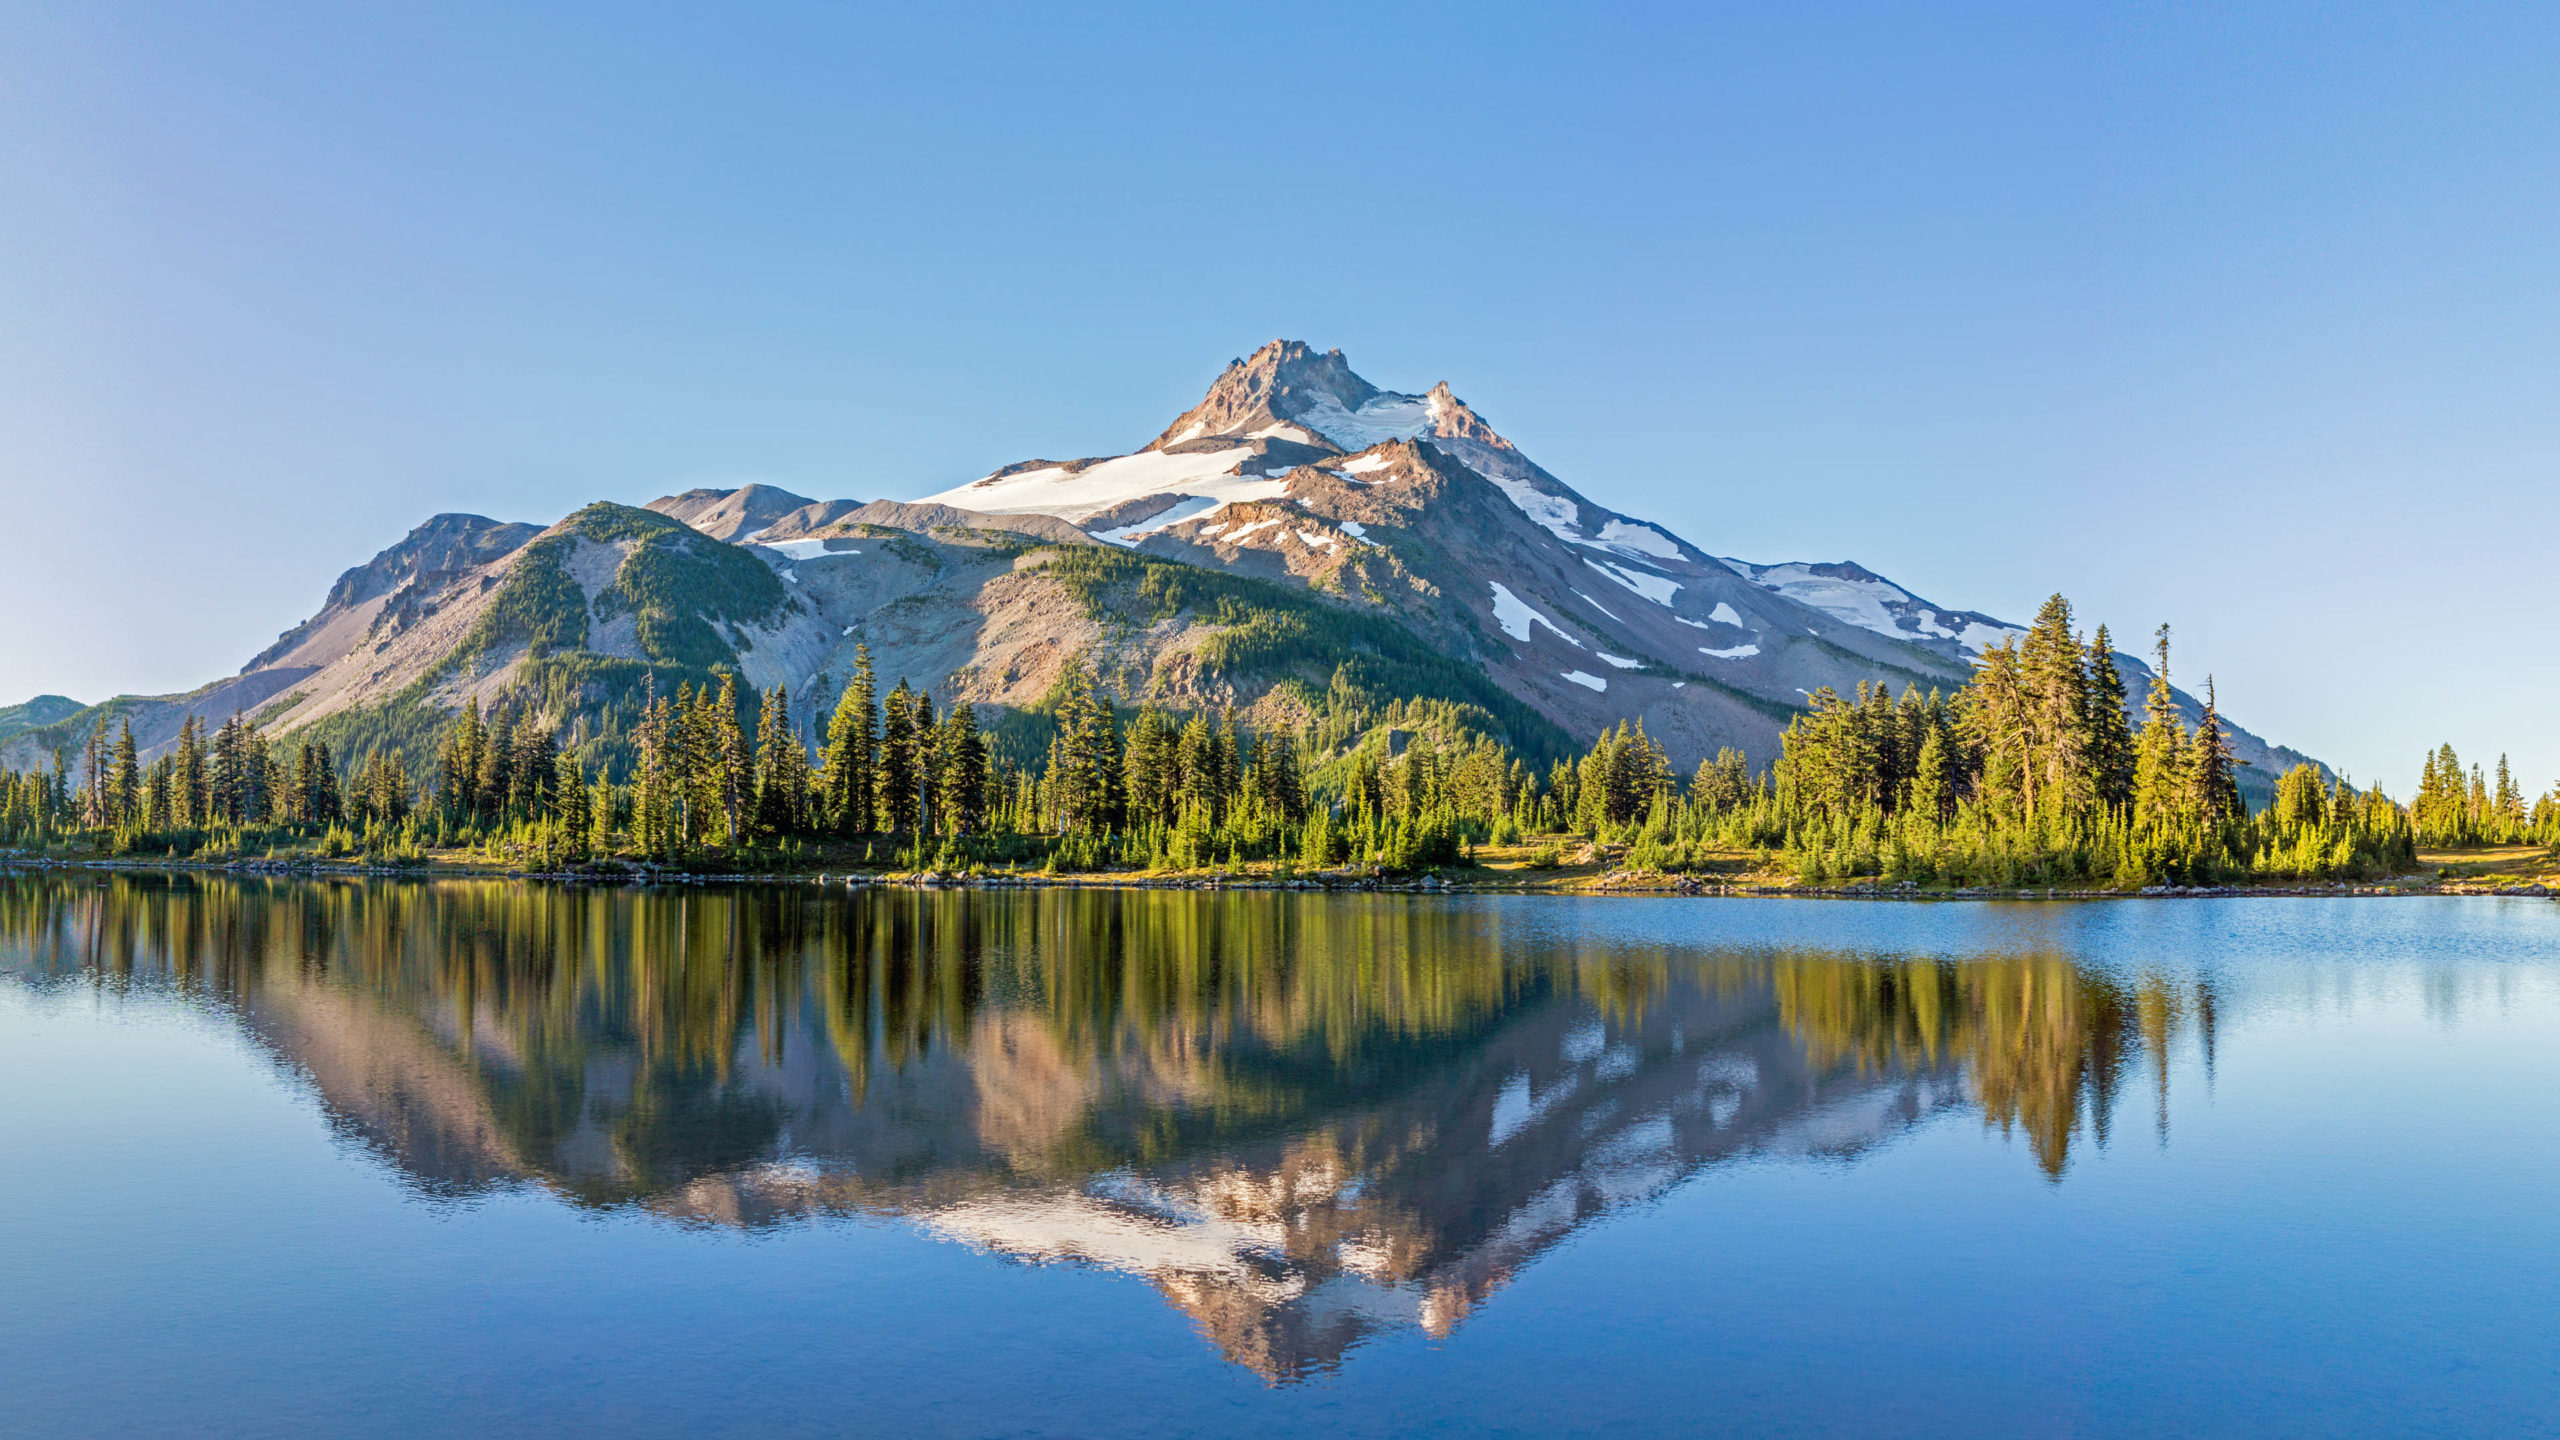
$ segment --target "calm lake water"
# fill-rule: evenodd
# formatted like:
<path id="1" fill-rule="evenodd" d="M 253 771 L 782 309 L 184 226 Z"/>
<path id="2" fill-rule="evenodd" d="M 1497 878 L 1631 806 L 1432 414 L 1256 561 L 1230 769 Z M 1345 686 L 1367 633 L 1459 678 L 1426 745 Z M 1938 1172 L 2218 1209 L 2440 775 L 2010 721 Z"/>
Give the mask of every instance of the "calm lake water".
<path id="1" fill-rule="evenodd" d="M 1236 894 L 586 890 L 503 883 L 331 883 L 117 875 L 0 880 L 0 1433 L 127 1435 L 2524 1435 L 2560 1422 L 2560 904 L 2498 899 L 1959 904 Z"/>

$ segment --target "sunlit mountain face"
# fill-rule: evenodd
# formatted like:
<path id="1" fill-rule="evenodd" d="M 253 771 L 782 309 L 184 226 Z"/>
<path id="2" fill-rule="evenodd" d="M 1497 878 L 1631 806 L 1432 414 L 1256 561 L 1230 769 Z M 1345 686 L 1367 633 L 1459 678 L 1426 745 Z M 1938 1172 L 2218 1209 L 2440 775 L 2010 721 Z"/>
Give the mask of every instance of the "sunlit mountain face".
<path id="1" fill-rule="evenodd" d="M 1734 1159 L 1848 1161 L 1940 1116 L 2011 1131 L 2022 1163 L 2063 1182 L 2078 1146 L 2103 1142 L 2128 1090 L 2163 1117 L 2170 1049 L 2212 1045 L 2215 994 L 2196 976 L 2121 979 L 2036 952 L 1967 959 L 1583 940 L 1551 910 L 1500 900 L 1187 892 L 995 893 L 552 889 L 511 883 L 353 883 L 121 876 L 91 881 L 0 879 L 0 953 L 20 975 L 56 983 L 175 986 L 256 1038 L 354 1143 L 380 1156 L 428 1204 L 531 1188 L 576 1206 L 638 1210 L 676 1224 L 765 1227 L 857 1216 L 897 1219 L 992 1256 L 1109 1268 L 1147 1279 L 1231 1360 L 1280 1381 L 1335 1368 L 1365 1336 L 1403 1326 L 1445 1335 L 1561 1239 Z"/>

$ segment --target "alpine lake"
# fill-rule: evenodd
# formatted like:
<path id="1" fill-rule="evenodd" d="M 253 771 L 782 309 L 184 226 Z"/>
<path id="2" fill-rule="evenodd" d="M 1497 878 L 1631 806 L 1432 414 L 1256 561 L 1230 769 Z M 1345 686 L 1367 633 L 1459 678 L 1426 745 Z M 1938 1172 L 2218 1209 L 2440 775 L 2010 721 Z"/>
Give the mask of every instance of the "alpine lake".
<path id="1" fill-rule="evenodd" d="M 6 1436 L 2525 1435 L 2560 1433 L 2560 903 L 2489 897 L 1882 903 L 1721 898 L 577 885 L 63 871 L 0 876 L 0 1424 Z"/>

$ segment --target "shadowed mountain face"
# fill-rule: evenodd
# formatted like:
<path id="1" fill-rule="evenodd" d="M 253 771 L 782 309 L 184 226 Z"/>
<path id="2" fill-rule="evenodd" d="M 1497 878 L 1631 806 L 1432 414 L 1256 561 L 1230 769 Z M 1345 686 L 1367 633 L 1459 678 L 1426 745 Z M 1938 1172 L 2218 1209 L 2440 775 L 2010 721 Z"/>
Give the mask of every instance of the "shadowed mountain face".
<path id="1" fill-rule="evenodd" d="M 0 879 L 0 970 L 180 986 L 255 1036 L 349 1136 L 436 1200 L 532 1186 L 575 1206 L 633 1208 L 677 1223 L 761 1227 L 854 1215 L 892 1217 L 992 1255 L 1102 1267 L 1146 1278 L 1230 1359 L 1280 1381 L 1332 1368 L 1368 1334 L 1404 1326 L 1444 1335 L 1562 1238 L 1731 1159 L 1851 1159 L 1948 1109 L 2023 1132 L 2033 1163 L 2060 1180 L 2078 1143 L 2103 1136 L 2124 1075 L 2190 1023 L 2210 1037 L 2211 994 L 2109 982 L 2058 958 L 1897 961 L 1762 949 L 1684 952 L 1561 937 L 1523 909 L 1411 898 L 1137 892 L 995 894 L 593 891 L 472 882 L 391 885 L 117 877 L 104 883 Z"/>

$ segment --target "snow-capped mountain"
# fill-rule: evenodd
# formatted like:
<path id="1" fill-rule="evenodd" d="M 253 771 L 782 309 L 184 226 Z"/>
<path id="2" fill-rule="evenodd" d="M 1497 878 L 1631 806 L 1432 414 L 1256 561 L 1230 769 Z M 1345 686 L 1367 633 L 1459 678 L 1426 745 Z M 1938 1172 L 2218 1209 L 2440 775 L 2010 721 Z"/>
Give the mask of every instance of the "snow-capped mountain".
<path id="1" fill-rule="evenodd" d="M 323 609 L 233 676 L 185 695 L 119 699 L 148 755 L 173 739 L 182 718 L 250 713 L 276 734 L 314 726 L 384 744 L 477 697 L 542 685 L 584 707 L 627 704 L 635 675 L 733 666 L 753 685 L 788 685 L 805 724 L 867 645 L 880 672 L 992 708 L 1038 705 L 1072 664 L 1094 667 L 1123 701 L 1239 707 L 1259 723 L 1292 723 L 1345 681 L 1382 698 L 1419 693 L 1472 706 L 1533 752 L 1581 741 L 1623 720 L 1640 720 L 1684 768 L 1730 744 L 1765 764 L 1789 718 L 1812 692 L 1866 682 L 1953 689 L 1977 653 L 2019 627 L 1977 612 L 1947 609 L 1854 564 L 1758 564 L 1719 557 L 1658 524 L 1608 509 L 1538 465 L 1441 383 L 1420 394 L 1380 390 L 1338 353 L 1277 340 L 1226 366 L 1201 399 L 1143 447 L 1125 455 L 1019 462 L 918 501 L 813 500 L 768 486 L 688 491 L 636 508 L 599 503 L 546 529 L 442 515 L 340 580 Z M 0 762 L 24 766 L 86 721 L 77 715 L 0 743 Z M 2265 778 L 2296 758 L 2237 732 L 2236 748 Z M 1222 589 L 1184 581 L 1199 569 L 1234 578 Z M 565 692 L 561 657 L 587 656 Z"/>
<path id="2" fill-rule="evenodd" d="M 1963 682 L 1974 656 L 2023 628 L 1985 614 L 1936 605 L 1854 563 L 1754 563 L 1711 555 L 1659 525 L 1602 507 L 1531 460 L 1442 383 L 1420 394 L 1382 390 L 1355 373 L 1340 353 L 1277 340 L 1226 367 L 1202 400 L 1132 455 L 1016 463 L 925 502 L 995 513 L 1043 513 L 1079 523 L 1093 538 L 1164 558 L 1295 583 L 1395 612 L 1450 653 L 1469 658 L 1574 734 L 1635 717 L 1685 761 L 1730 743 L 1764 757 L 1787 714 L 1822 685 L 1847 692 L 1861 679 L 1950 688 Z"/>

